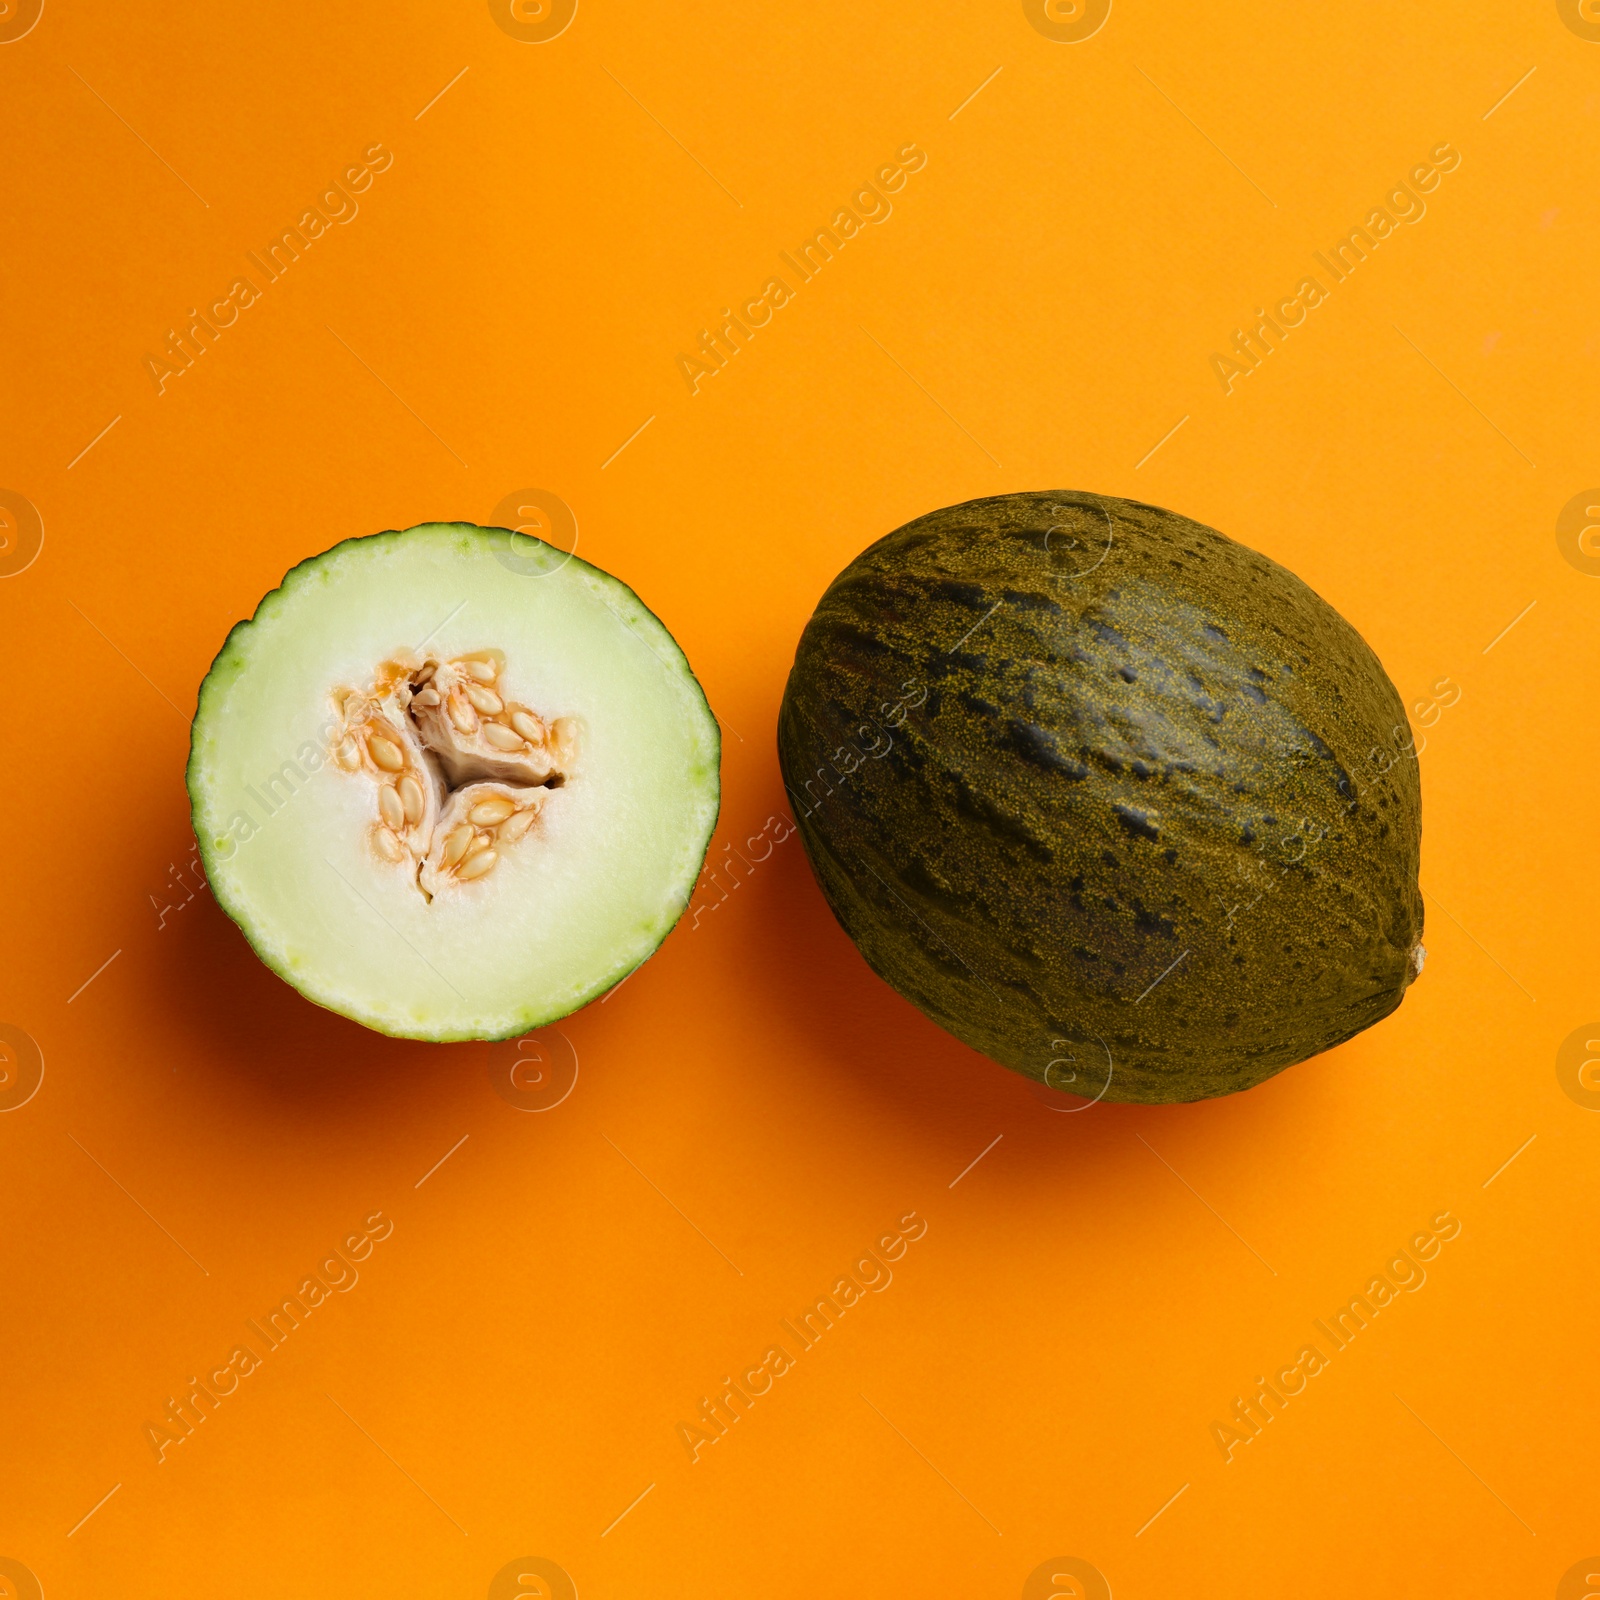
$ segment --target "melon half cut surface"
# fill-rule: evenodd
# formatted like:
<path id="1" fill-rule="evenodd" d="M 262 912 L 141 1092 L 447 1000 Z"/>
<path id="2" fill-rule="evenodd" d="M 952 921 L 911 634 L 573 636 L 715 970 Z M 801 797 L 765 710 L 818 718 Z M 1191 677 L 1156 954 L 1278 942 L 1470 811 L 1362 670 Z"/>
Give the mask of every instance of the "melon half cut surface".
<path id="1" fill-rule="evenodd" d="M 567 1014 L 622 980 L 658 947 L 690 898 L 718 812 L 720 743 L 716 722 L 682 650 L 627 585 L 538 539 L 465 524 L 432 524 L 347 541 L 295 568 L 228 637 L 200 691 L 187 774 L 195 833 L 213 892 L 263 961 L 312 1001 L 385 1033 L 434 1041 L 507 1038 Z"/>

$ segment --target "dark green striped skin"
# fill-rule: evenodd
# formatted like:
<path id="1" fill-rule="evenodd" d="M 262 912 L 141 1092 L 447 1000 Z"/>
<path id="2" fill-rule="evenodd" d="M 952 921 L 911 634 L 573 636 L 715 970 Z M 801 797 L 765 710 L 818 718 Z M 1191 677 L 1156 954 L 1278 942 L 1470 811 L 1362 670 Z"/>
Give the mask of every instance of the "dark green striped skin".
<path id="1" fill-rule="evenodd" d="M 906 525 L 865 550 L 830 586 L 803 632 L 779 717 L 779 759 L 809 858 L 829 904 L 874 971 L 942 1027 L 1001 1064 L 1084 1097 L 1156 1104 L 1237 1092 L 1353 1036 L 1395 1010 L 1420 964 L 1420 783 L 1402 703 L 1377 658 L 1354 629 L 1291 572 L 1205 526 L 1139 502 L 1061 491 L 1000 496 L 943 509 Z"/>

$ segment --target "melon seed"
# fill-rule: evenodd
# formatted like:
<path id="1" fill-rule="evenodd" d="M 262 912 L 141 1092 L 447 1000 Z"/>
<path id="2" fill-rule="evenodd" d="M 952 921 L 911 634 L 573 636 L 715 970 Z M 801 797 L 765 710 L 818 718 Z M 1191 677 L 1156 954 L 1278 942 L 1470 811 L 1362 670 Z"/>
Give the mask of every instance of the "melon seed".
<path id="1" fill-rule="evenodd" d="M 503 708 L 503 704 L 499 696 L 487 689 L 471 685 L 465 691 L 467 698 L 478 712 L 488 715 L 499 713 Z"/>
<path id="2" fill-rule="evenodd" d="M 493 795 L 472 806 L 467 815 L 470 822 L 482 826 L 491 826 L 499 823 L 509 817 L 515 808 L 513 802 L 505 796 Z"/>
<path id="3" fill-rule="evenodd" d="M 581 726 L 577 719 L 569 717 L 560 717 L 551 726 L 551 745 L 557 760 L 565 764 L 576 754 Z"/>
<path id="4" fill-rule="evenodd" d="M 414 681 L 415 686 L 420 687 L 428 683 L 434 675 L 436 670 L 436 663 L 429 662 L 422 667 L 415 676 Z"/>
<path id="5" fill-rule="evenodd" d="M 405 820 L 405 810 L 400 797 L 393 785 L 385 784 L 379 791 L 379 811 L 388 828 L 397 832 L 403 827 Z"/>
<path id="6" fill-rule="evenodd" d="M 510 719 L 512 728 L 531 744 L 538 745 L 544 741 L 545 733 L 543 725 L 533 713 L 519 709 L 513 711 Z"/>
<path id="7" fill-rule="evenodd" d="M 347 736 L 341 743 L 338 749 L 337 759 L 341 767 L 352 772 L 359 767 L 359 753 L 355 740 Z"/>
<path id="8" fill-rule="evenodd" d="M 384 770 L 397 772 L 403 769 L 404 761 L 400 747 L 390 739 L 374 734 L 369 738 L 368 748 L 374 763 Z"/>
<path id="9" fill-rule="evenodd" d="M 452 692 L 448 704 L 449 718 L 460 733 L 471 734 L 477 728 L 477 719 L 472 709 L 456 692 Z"/>
<path id="10" fill-rule="evenodd" d="M 499 750 L 506 751 L 518 749 L 524 742 L 521 736 L 509 728 L 497 723 L 484 724 L 483 736 L 490 745 Z"/>
<path id="11" fill-rule="evenodd" d="M 376 831 L 376 843 L 380 852 L 391 862 L 399 862 L 404 854 L 399 839 L 386 827 L 379 827 Z"/>
<path id="12" fill-rule="evenodd" d="M 437 690 L 429 686 L 421 689 L 413 696 L 412 704 L 430 708 L 437 706 L 441 703 L 441 698 Z"/>
<path id="13" fill-rule="evenodd" d="M 531 808 L 517 813 L 509 818 L 500 825 L 497 831 L 498 840 L 503 844 L 514 843 L 525 835 L 537 817 L 537 811 Z"/>
<path id="14" fill-rule="evenodd" d="M 466 659 L 458 663 L 464 673 L 480 684 L 489 684 L 494 682 L 497 674 L 493 662 L 474 659 Z"/>
<path id="15" fill-rule="evenodd" d="M 496 864 L 498 857 L 494 850 L 490 849 L 475 855 L 460 868 L 457 875 L 460 881 L 470 881 L 481 877 L 488 873 Z"/>
<path id="16" fill-rule="evenodd" d="M 421 821 L 424 809 L 424 798 L 422 790 L 416 779 L 408 774 L 399 780 L 398 791 L 406 822 L 414 826 Z"/>
<path id="17" fill-rule="evenodd" d="M 462 824 L 451 830 L 446 840 L 442 854 L 442 865 L 447 868 L 454 866 L 463 856 L 473 837 L 473 830 L 470 825 Z"/>

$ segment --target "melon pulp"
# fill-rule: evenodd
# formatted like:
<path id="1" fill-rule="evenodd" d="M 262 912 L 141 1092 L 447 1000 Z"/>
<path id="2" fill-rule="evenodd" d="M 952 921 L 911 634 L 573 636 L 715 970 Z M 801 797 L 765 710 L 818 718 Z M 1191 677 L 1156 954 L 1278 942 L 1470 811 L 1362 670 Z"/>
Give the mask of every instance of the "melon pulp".
<path id="1" fill-rule="evenodd" d="M 294 568 L 229 635 L 200 690 L 187 775 L 194 829 L 212 891 L 263 961 L 310 1000 L 387 1034 L 435 1041 L 511 1037 L 567 1014 L 622 980 L 658 947 L 689 901 L 719 809 L 719 739 L 717 724 L 683 653 L 661 623 L 621 581 L 534 538 L 456 522 L 350 539 Z"/>

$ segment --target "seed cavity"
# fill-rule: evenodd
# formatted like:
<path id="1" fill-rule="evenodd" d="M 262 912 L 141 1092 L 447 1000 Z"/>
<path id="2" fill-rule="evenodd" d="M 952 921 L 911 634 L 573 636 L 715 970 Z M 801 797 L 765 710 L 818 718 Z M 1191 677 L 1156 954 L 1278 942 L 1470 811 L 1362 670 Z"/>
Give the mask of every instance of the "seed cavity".
<path id="1" fill-rule="evenodd" d="M 376 790 L 369 830 L 373 850 L 382 860 L 410 868 L 417 888 L 429 904 L 454 883 L 477 881 L 493 871 L 503 854 L 531 834 L 551 789 L 569 780 L 584 728 L 573 716 L 550 719 L 504 693 L 505 659 L 498 649 L 450 657 L 401 650 L 375 667 L 373 682 L 365 689 L 337 688 L 329 691 L 342 723 L 331 744 L 332 765 L 347 774 L 367 773 L 363 782 Z"/>

